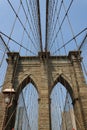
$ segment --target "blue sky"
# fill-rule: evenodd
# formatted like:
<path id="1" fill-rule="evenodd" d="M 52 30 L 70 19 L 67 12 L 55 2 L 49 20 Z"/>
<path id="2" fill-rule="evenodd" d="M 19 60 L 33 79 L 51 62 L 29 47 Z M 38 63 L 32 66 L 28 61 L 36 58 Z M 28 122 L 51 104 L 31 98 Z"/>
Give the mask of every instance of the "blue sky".
<path id="1" fill-rule="evenodd" d="M 87 27 L 87 19 L 86 15 L 87 9 L 87 1 L 85 0 L 78 0 L 80 1 L 75 0 L 74 1 L 71 8 L 69 13 L 69 17 L 71 22 L 71 24 L 73 28 L 74 34 L 76 34 L 80 32 L 83 28 Z M 9 36 L 10 34 L 13 22 L 14 22 L 15 16 L 7 1 L 8 0 L 0 0 L 0 30 Z M 42 38 L 43 47 L 44 49 L 45 39 L 45 24 L 46 18 L 45 20 L 46 15 L 45 17 L 46 9 L 45 11 L 46 0 L 40 0 L 40 6 L 41 18 L 41 22 Z M 18 19 L 15 25 L 14 31 L 12 35 L 12 39 L 13 38 L 19 42 L 21 41 L 22 34 L 22 30 L 23 30 L 21 26 L 18 21 Z M 63 26 L 62 25 L 63 30 L 64 40 L 67 41 L 72 37 L 69 26 L 67 22 L 67 20 L 65 20 L 65 22 Z M 20 2 L 21 1 L 17 0 L 17 2 L 13 0 L 10 0 L 10 1 L 13 5 L 17 12 L 17 10 L 19 6 Z M 24 13 L 22 9 L 20 9 L 20 11 L 19 15 L 23 23 L 24 23 L 25 19 L 24 17 Z M 85 34 L 86 33 L 82 33 L 84 34 L 77 39 L 78 44 L 80 44 L 80 43 L 83 38 Z M 26 46 L 28 45 L 25 45 L 26 44 L 29 42 L 30 42 L 28 38 L 26 38 L 26 35 L 23 42 L 23 44 Z M 15 45 L 12 41 L 10 44 L 11 51 L 15 51 L 14 45 Z M 65 0 L 64 2 L 67 10 L 68 5 L 69 7 L 70 0 Z M 64 10 L 62 9 L 60 16 L 60 20 L 61 22 L 64 15 Z M 19 46 L 16 43 L 16 48 L 17 52 L 19 50 Z M 8 41 L 6 40 L 8 39 L 4 38 L 6 42 Z M 61 0 L 60 2 L 59 0 L 59 6 L 60 4 Z M 23 49 L 24 53 L 26 52 Z M 22 55 L 24 54 L 21 51 Z M 61 38 L 59 41 L 61 42 Z M 56 46 L 56 44 L 53 45 Z M 31 46 L 30 49 L 32 48 Z M 25 5 L 25 2 L 24 3 Z M 26 11 L 27 13 L 27 10 Z M 58 24 L 57 25 L 58 27 Z M 18 29 L 19 28 L 21 29 Z M 74 46 L 73 47 L 74 49 Z"/>
<path id="2" fill-rule="evenodd" d="M 15 24 L 11 37 L 19 43 L 33 52 L 37 55 L 40 50 L 39 45 L 39 39 L 38 32 L 35 27 L 35 24 L 37 27 L 37 18 L 35 8 L 32 8 L 35 3 L 35 0 L 27 0 L 30 10 L 30 14 L 29 14 L 26 3 L 26 0 L 22 0 L 23 4 L 25 8 L 26 13 L 28 13 L 29 23 L 30 21 L 30 25 L 29 27 L 28 22 L 26 22 L 26 18 L 24 13 L 22 7 L 20 7 L 20 11 L 18 13 L 18 9 L 20 4 L 20 0 L 10 0 L 13 6 L 22 22 L 29 33 L 29 35 L 34 42 L 32 43 L 26 33 L 25 32 L 23 36 L 23 28 L 17 18 Z M 85 28 L 87 27 L 87 0 L 74 0 L 73 4 L 72 5 L 68 14 L 71 25 L 73 29 L 74 35 L 78 34 L 81 31 Z M 15 21 L 15 15 L 10 6 L 8 2 L 8 0 L 0 0 L 0 31 L 4 33 L 9 36 L 10 36 L 14 21 Z M 46 21 L 46 0 L 40 0 L 40 9 L 41 25 L 42 37 L 43 51 L 45 47 L 45 37 L 46 27 L 45 29 Z M 52 43 L 50 42 L 54 41 L 51 49 L 51 56 L 55 50 L 62 46 L 63 45 L 61 35 L 61 33 L 57 36 L 55 42 L 54 39 L 56 34 L 59 28 L 59 26 L 58 21 L 55 28 L 55 31 L 52 35 L 52 32 L 49 32 L 50 36 L 49 36 L 51 40 L 53 41 L 49 40 L 49 45 L 50 47 Z M 64 43 L 65 43 L 73 37 L 70 28 L 67 18 L 66 19 L 63 25 L 62 26 L 62 30 Z M 20 49 L 20 55 L 29 55 L 27 56 L 33 55 L 32 53 L 28 52 L 24 49 L 15 43 L 11 41 L 9 41 L 9 45 L 8 46 L 12 52 L 15 51 L 19 51 Z M 2 85 L 4 80 L 5 73 L 6 67 L 6 63 L 5 60 L 0 68 L 0 74 L 1 78 L 0 81 L 0 85 Z M 76 50 L 77 48 L 74 40 L 66 46 L 66 49 L 67 53 L 71 50 Z M 86 31 L 76 38 L 78 46 L 78 48 L 83 39 L 87 32 L 87 31 Z M 59 22 L 61 23 L 65 14 L 65 13 L 63 6 L 59 17 Z M 55 24 L 56 20 L 58 11 L 61 1 L 62 0 L 59 0 L 56 11 L 55 16 L 54 22 Z M 71 1 L 72 0 L 64 0 L 64 2 L 66 9 L 66 11 L 68 7 Z M 65 54 L 64 49 L 63 47 L 61 50 L 54 54 L 57 55 L 61 55 Z M 8 43 L 8 38 L 2 35 L 2 36 L 5 41 L 7 45 Z M 0 44 L 0 50 L 1 48 L 3 52 L 5 51 Z M 58 89 L 57 86 L 53 92 L 54 96 L 55 94 L 55 90 Z M 54 27 L 54 23 L 53 26 L 50 22 L 50 28 L 51 26 L 53 27 L 52 30 Z M 0 53 L 3 57 L 3 53 L 1 51 Z M 86 59 L 87 54 L 86 52 L 85 55 L 84 53 Z M 34 35 L 32 34 L 32 30 L 33 30 Z M 55 0 L 55 4 L 57 1 L 58 0 Z M 33 17 L 33 13 L 34 11 L 34 15 Z M 49 18 L 49 19 L 53 20 L 50 18 Z M 30 29 L 30 26 L 32 27 Z M 32 1 L 31 3 L 29 2 Z M 53 17 L 52 15 L 51 17 Z M 49 21 L 51 22 L 53 21 Z M 34 38 L 35 36 L 35 40 Z M 51 0 L 50 1 L 51 3 Z"/>

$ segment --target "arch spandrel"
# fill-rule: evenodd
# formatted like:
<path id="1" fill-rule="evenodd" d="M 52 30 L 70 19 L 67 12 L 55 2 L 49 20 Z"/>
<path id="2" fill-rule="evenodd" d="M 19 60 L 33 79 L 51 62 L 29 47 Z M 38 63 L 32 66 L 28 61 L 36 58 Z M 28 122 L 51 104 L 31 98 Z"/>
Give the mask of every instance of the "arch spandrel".
<path id="1" fill-rule="evenodd" d="M 62 74 L 57 75 L 54 80 L 54 81 L 50 90 L 50 95 L 52 91 L 56 84 L 59 82 L 67 89 L 70 94 L 70 95 L 73 100 L 73 88 L 72 84 L 70 80 L 67 76 L 62 73 Z"/>

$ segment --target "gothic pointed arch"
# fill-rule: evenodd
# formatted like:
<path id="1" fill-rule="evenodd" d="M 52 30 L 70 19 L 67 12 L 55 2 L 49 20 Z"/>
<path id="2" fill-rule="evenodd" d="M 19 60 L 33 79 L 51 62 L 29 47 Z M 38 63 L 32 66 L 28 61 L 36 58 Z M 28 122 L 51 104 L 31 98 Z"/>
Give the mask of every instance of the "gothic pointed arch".
<path id="1" fill-rule="evenodd" d="M 26 77 L 22 79 L 22 80 L 19 84 L 16 91 L 16 100 L 18 100 L 19 95 L 24 88 L 28 83 L 31 83 L 36 89 L 39 96 L 39 93 L 38 88 L 35 82 L 34 81 L 34 77 L 30 75 L 27 75 Z"/>
<path id="2" fill-rule="evenodd" d="M 51 94 L 51 93 L 56 84 L 59 82 L 67 89 L 72 99 L 73 99 L 73 93 L 72 84 L 70 80 L 67 76 L 62 73 L 62 74 L 57 75 L 54 81 L 50 91 L 50 96 Z"/>

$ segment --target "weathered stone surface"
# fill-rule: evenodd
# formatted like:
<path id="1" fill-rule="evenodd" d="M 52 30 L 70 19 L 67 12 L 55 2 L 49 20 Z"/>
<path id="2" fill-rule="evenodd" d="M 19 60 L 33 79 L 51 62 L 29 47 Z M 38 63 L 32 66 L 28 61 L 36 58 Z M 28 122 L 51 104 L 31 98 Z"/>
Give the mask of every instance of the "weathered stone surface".
<path id="1" fill-rule="evenodd" d="M 74 102 L 74 111 L 76 119 L 77 130 L 80 130 L 79 125 L 80 123 L 81 129 L 82 130 L 87 130 L 87 86 L 85 82 L 81 66 L 80 62 L 81 60 L 80 56 L 80 52 L 74 51 L 72 52 L 70 52 L 68 56 L 50 56 L 50 54 L 48 53 L 39 53 L 39 56 L 35 57 L 20 57 L 18 53 L 9 53 L 8 56 L 8 67 L 4 84 L 3 89 L 3 90 L 7 88 L 14 88 L 16 92 L 15 95 L 15 100 L 19 99 L 18 98 L 18 96 L 21 91 L 25 86 L 27 84 L 30 82 L 35 86 L 38 92 L 39 96 L 39 120 L 38 125 L 39 130 L 51 130 L 51 122 L 50 117 L 51 119 L 50 106 L 50 95 L 52 90 L 57 82 L 59 82 L 63 84 L 69 92 Z M 5 114 L 5 107 L 3 94 L 0 94 L 0 130 L 2 130 Z M 16 106 L 13 101 L 13 106 L 10 110 L 10 112 L 12 108 L 13 110 Z M 6 130 L 10 130 L 11 126 L 6 129 Z"/>

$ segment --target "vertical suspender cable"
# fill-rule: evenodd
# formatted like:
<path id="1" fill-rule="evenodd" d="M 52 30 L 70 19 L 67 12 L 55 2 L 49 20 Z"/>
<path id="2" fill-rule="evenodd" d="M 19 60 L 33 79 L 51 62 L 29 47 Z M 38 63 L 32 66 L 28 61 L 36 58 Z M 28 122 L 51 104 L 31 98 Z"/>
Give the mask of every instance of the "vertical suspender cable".
<path id="1" fill-rule="evenodd" d="M 42 38 L 41 29 L 41 25 L 40 12 L 40 5 L 39 0 L 37 0 L 38 12 L 38 20 L 39 28 L 40 40 L 40 45 L 41 53 L 43 51 L 42 46 Z"/>
<path id="2" fill-rule="evenodd" d="M 47 49 L 48 45 L 47 41 L 48 37 L 48 12 L 49 0 L 46 0 L 46 26 L 45 39 L 45 52 L 49 51 Z"/>

